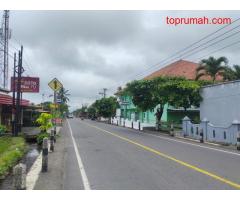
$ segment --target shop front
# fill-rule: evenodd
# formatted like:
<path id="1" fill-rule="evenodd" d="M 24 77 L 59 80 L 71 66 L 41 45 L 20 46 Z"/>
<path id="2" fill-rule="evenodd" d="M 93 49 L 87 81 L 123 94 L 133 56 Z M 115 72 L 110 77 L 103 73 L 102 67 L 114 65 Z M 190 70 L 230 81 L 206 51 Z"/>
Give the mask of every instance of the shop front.
<path id="1" fill-rule="evenodd" d="M 0 93 L 0 123 L 1 125 L 5 125 L 7 127 L 8 131 L 11 131 L 12 113 L 13 105 L 12 107 L 13 101 L 12 103 L 12 98 L 11 96 L 6 94 Z M 27 100 L 22 99 L 20 103 L 21 107 L 21 112 L 23 115 L 23 110 L 29 106 L 29 101 Z M 20 118 L 23 119 L 23 117 Z"/>

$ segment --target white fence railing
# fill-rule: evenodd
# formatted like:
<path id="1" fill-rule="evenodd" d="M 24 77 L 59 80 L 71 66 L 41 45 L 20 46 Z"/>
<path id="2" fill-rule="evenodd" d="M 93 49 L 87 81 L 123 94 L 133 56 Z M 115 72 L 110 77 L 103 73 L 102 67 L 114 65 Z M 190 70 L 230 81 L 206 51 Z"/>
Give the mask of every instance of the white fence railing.
<path id="1" fill-rule="evenodd" d="M 240 122 L 238 121 L 233 121 L 231 125 L 228 127 L 213 126 L 207 119 L 205 119 L 199 124 L 193 124 L 189 118 L 185 117 L 182 121 L 182 135 L 185 136 L 196 139 L 200 139 L 200 131 L 204 132 L 203 133 L 203 137 L 205 141 L 222 143 L 235 145 L 237 142 L 237 137 L 240 131 Z"/>
<path id="2" fill-rule="evenodd" d="M 111 119 L 111 123 L 116 125 L 135 129 L 140 130 L 142 130 L 147 127 L 155 127 L 155 124 L 145 123 L 140 122 L 139 120 L 135 121 L 122 118 L 115 118 L 117 117 Z"/>

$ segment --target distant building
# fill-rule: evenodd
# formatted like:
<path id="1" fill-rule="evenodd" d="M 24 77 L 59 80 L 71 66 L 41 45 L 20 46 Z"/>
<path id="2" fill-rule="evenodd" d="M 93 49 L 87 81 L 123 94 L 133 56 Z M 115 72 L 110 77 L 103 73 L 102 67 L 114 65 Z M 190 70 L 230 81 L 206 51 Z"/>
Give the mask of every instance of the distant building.
<path id="1" fill-rule="evenodd" d="M 195 80 L 196 74 L 196 70 L 199 65 L 200 64 L 189 61 L 183 60 L 179 60 L 160 69 L 145 77 L 144 79 L 148 80 L 151 79 L 162 76 L 183 77 L 190 80 Z M 143 112 L 138 111 L 132 101 L 132 98 L 129 96 L 122 96 L 119 98 L 120 102 L 121 117 L 133 120 L 138 120 L 144 123 L 146 123 L 155 124 L 156 122 L 155 114 L 157 110 L 158 106 L 154 109 Z M 190 108 L 186 111 L 185 112 L 183 108 L 175 108 L 171 106 L 166 104 L 165 106 L 164 104 L 164 111 L 161 120 L 164 121 L 173 121 L 177 123 L 181 123 L 181 119 L 186 115 L 188 115 L 191 119 L 198 118 L 199 118 L 199 108 Z M 202 79 L 206 80 L 210 80 L 210 76 L 203 76 Z"/>
<path id="2" fill-rule="evenodd" d="M 12 116 L 12 108 L 13 110 L 12 103 L 12 96 L 9 95 L 5 93 L 1 92 L 0 95 L 0 124 L 7 126 L 8 130 L 12 129 L 11 128 Z M 28 100 L 22 99 L 20 105 L 21 103 L 21 108 L 25 109 L 26 108 L 29 106 L 29 102 Z M 22 113 L 23 115 L 23 112 Z"/>

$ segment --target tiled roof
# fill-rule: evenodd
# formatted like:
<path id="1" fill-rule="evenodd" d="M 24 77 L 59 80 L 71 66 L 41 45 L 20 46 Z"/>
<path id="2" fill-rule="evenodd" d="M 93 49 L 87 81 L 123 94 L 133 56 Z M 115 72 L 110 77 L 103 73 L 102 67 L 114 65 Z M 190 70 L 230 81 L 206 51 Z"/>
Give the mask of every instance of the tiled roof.
<path id="1" fill-rule="evenodd" d="M 196 70 L 199 65 L 200 64 L 189 61 L 183 60 L 179 60 L 162 68 L 145 77 L 144 79 L 150 79 L 161 76 L 179 76 L 184 77 L 187 79 L 194 80 L 196 76 Z M 212 79 L 208 76 L 204 76 L 199 79 L 209 80 Z M 219 78 L 220 77 L 216 78 L 219 79 Z"/>
<path id="2" fill-rule="evenodd" d="M 0 105 L 12 105 L 12 97 L 9 95 L 0 93 Z M 29 106 L 29 101 L 24 99 L 22 99 L 20 103 L 22 106 Z"/>

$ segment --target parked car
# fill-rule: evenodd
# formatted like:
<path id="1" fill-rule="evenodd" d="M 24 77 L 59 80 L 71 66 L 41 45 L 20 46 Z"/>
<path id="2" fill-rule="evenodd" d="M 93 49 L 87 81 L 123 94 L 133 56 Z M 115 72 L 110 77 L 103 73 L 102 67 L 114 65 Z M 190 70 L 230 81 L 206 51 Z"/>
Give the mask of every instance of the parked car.
<path id="1" fill-rule="evenodd" d="M 73 114 L 68 114 L 67 118 L 74 118 Z"/>

